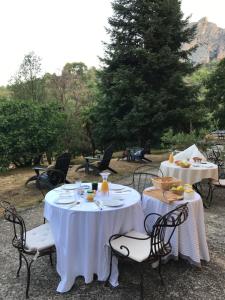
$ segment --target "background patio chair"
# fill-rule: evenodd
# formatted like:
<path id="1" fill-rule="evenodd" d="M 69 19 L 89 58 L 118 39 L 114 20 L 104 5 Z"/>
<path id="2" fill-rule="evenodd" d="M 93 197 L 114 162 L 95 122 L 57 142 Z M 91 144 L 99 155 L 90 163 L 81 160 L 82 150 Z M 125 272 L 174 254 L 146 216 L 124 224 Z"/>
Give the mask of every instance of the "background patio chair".
<path id="1" fill-rule="evenodd" d="M 154 166 L 148 164 L 148 165 L 141 166 L 135 169 L 133 173 L 133 177 L 132 184 L 133 188 L 137 190 L 138 192 L 142 194 L 145 188 L 153 186 L 152 181 L 151 179 L 157 177 L 163 177 L 163 173 L 162 172 L 159 168 L 153 167 Z"/>
<path id="2" fill-rule="evenodd" d="M 221 190 L 224 189 L 225 191 L 225 168 L 223 167 L 218 167 L 218 180 L 215 180 L 209 179 L 208 183 L 209 187 L 209 193 L 207 201 L 208 199 L 208 206 L 211 206 L 213 199 L 214 192 L 217 190 Z"/>
<path id="3" fill-rule="evenodd" d="M 56 159 L 56 162 L 54 167 L 45 168 L 37 166 L 33 168 L 36 174 L 28 179 L 25 184 L 26 186 L 29 182 L 33 181 L 36 181 L 36 184 L 37 188 L 50 190 L 57 186 L 58 184 L 65 183 L 69 183 L 69 182 L 66 178 L 68 171 L 71 158 L 71 154 L 69 153 L 65 153 L 61 155 Z"/>
<path id="4" fill-rule="evenodd" d="M 221 150 L 221 147 L 218 147 L 221 145 L 213 145 L 209 148 L 208 148 L 206 152 L 207 160 L 217 165 L 219 166 L 217 167 L 221 167 L 224 166 L 224 159 L 223 154 Z"/>
<path id="5" fill-rule="evenodd" d="M 92 163 L 88 161 L 88 158 L 85 163 L 79 166 L 76 170 L 77 171 L 80 169 L 84 168 L 86 172 L 93 172 L 97 174 L 107 169 L 114 173 L 117 173 L 117 171 L 116 171 L 109 166 L 112 158 L 113 152 L 113 144 L 110 144 L 105 150 L 102 158 L 99 162 L 95 163 Z"/>
<path id="6" fill-rule="evenodd" d="M 122 258 L 127 258 L 140 263 L 141 286 L 141 299 L 143 299 L 143 268 L 142 263 L 147 260 L 154 262 L 158 261 L 158 269 L 161 281 L 163 284 L 163 279 L 161 273 L 161 261 L 162 257 L 166 256 L 171 252 L 172 248 L 170 241 L 174 233 L 176 228 L 183 223 L 184 223 L 188 216 L 188 210 L 187 203 L 178 206 L 163 216 L 155 213 L 151 213 L 146 216 L 144 222 L 144 226 L 146 234 L 141 233 L 134 231 L 129 232 L 125 234 L 115 234 L 110 237 L 109 242 L 111 253 L 110 268 L 109 275 L 106 281 L 108 283 L 111 275 L 112 267 L 112 259 L 113 255 L 118 256 Z M 154 217 L 156 220 L 151 230 L 149 229 L 148 222 L 151 217 Z M 165 235 L 166 230 L 169 230 L 169 234 Z"/>
<path id="7" fill-rule="evenodd" d="M 14 206 L 13 206 L 8 202 L 4 201 L 0 201 L 0 205 L 4 210 L 4 217 L 6 221 L 12 223 L 13 235 L 12 241 L 12 245 L 16 248 L 19 254 L 19 267 L 17 271 L 17 276 L 18 278 L 22 265 L 22 261 L 24 260 L 26 265 L 27 271 L 26 297 L 27 299 L 29 296 L 30 276 L 31 270 L 31 266 L 36 260 L 38 258 L 42 256 L 49 255 L 51 264 L 52 266 L 52 253 L 55 252 L 54 240 L 48 223 L 39 226 L 31 230 L 27 231 L 24 220 L 17 212 Z"/>

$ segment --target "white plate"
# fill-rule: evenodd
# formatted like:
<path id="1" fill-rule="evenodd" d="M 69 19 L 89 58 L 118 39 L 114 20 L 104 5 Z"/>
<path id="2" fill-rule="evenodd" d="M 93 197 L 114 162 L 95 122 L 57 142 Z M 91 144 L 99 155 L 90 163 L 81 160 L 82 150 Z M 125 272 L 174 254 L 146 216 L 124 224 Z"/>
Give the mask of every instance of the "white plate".
<path id="1" fill-rule="evenodd" d="M 111 199 L 103 201 L 103 205 L 106 206 L 113 207 L 122 206 L 123 204 L 124 203 L 120 200 L 116 199 Z"/>
<path id="2" fill-rule="evenodd" d="M 62 186 L 62 189 L 67 190 L 73 190 L 78 188 L 78 185 L 76 184 L 66 184 Z"/>
<path id="3" fill-rule="evenodd" d="M 64 198 L 59 198 L 55 200 L 55 203 L 58 204 L 69 204 L 75 202 L 75 201 L 73 197 L 66 197 Z"/>
<path id="4" fill-rule="evenodd" d="M 119 185 L 115 184 L 113 184 L 110 186 L 110 190 L 113 191 L 120 191 L 128 189 L 126 186 Z"/>

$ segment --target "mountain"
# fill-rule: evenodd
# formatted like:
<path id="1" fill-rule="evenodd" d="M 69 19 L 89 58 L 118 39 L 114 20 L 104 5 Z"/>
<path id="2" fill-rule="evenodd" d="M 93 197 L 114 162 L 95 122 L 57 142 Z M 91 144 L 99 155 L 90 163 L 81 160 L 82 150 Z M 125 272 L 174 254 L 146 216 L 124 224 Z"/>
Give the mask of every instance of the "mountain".
<path id="1" fill-rule="evenodd" d="M 197 45 L 196 49 L 191 56 L 191 60 L 196 64 L 205 64 L 210 62 L 213 60 L 219 61 L 225 57 L 225 29 L 220 28 L 216 24 L 209 22 L 207 18 L 205 17 L 196 22 L 190 23 L 190 26 L 195 25 L 197 26 L 196 35 L 193 41 L 189 44 L 184 44 L 183 49 L 189 49 L 189 48 Z"/>

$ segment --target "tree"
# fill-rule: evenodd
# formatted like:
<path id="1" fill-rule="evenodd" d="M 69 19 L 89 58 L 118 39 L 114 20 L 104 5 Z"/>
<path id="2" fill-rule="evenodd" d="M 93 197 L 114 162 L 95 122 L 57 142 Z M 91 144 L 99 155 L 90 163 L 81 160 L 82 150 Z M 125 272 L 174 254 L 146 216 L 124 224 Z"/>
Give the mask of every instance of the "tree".
<path id="1" fill-rule="evenodd" d="M 188 27 L 188 19 L 184 19 L 181 10 L 181 1 L 173 0 L 114 0 L 112 5 L 114 14 L 109 20 L 110 27 L 107 31 L 110 35 L 111 41 L 106 46 L 105 56 L 102 60 L 103 68 L 101 75 L 101 85 L 102 97 L 97 106 L 95 112 L 98 121 L 96 125 L 96 135 L 99 139 L 99 143 L 105 143 L 114 138 L 119 143 L 127 142 L 143 144 L 150 138 L 158 140 L 164 128 L 172 127 L 175 131 L 182 130 L 188 131 L 191 117 L 190 108 L 194 106 L 195 100 L 192 89 L 184 83 L 183 77 L 192 72 L 193 68 L 188 59 L 191 50 L 185 51 L 181 49 L 181 45 L 186 42 L 190 42 L 194 36 L 195 28 Z"/>
<path id="2" fill-rule="evenodd" d="M 13 98 L 17 100 L 24 100 L 43 101 L 43 83 L 42 79 L 40 75 L 41 71 L 41 58 L 33 52 L 28 53 L 30 54 L 25 55 L 22 63 L 20 66 L 19 70 L 15 76 L 11 79 L 9 87 L 13 93 Z"/>
<path id="3" fill-rule="evenodd" d="M 225 117 L 224 119 L 225 113 L 225 59 L 222 59 L 217 66 L 214 71 L 211 75 L 209 75 L 208 79 L 205 84 L 207 90 L 206 95 L 206 104 L 209 108 L 210 112 L 211 112 L 214 119 L 214 122 L 218 124 L 219 129 L 224 129 L 225 127 Z"/>
<path id="4" fill-rule="evenodd" d="M 64 132 L 65 122 L 65 116 L 54 103 L 44 104 L 34 103 L 30 101 L 2 101 L 0 104 L 0 166 L 7 166 L 12 162 L 17 166 L 31 165 L 32 159 L 38 156 L 42 153 L 50 151 L 57 151 L 59 143 Z M 64 148 L 63 150 L 68 150 Z"/>

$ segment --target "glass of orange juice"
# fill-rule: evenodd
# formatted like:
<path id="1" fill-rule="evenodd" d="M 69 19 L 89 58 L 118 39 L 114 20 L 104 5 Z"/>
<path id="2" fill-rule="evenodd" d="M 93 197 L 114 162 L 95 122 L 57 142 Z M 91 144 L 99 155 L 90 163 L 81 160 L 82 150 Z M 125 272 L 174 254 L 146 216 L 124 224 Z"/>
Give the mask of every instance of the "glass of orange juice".
<path id="1" fill-rule="evenodd" d="M 102 176 L 101 192 L 103 195 L 107 195 L 109 194 L 109 190 L 108 177 L 111 174 L 108 172 L 103 172 L 99 174 Z"/>

